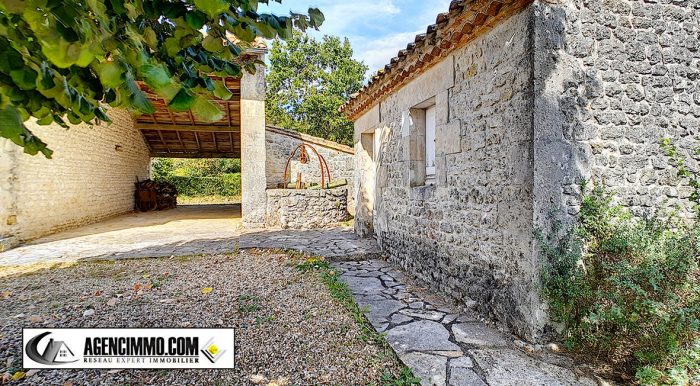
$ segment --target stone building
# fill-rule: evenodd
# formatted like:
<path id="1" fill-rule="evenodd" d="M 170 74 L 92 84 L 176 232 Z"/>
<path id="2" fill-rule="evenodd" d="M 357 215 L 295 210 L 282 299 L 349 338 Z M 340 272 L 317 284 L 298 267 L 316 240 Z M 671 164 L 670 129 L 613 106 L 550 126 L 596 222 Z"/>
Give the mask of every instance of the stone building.
<path id="1" fill-rule="evenodd" d="M 143 88 L 156 109 L 156 113 L 135 117 L 125 110 L 113 109 L 108 112 L 113 122 L 92 126 L 76 125 L 67 130 L 56 125 L 40 126 L 33 121 L 27 122 L 28 127 L 47 143 L 54 152 L 52 159 L 24 154 L 21 149 L 8 140 L 0 138 L 0 251 L 26 241 L 69 228 L 95 222 L 134 210 L 134 183 L 149 177 L 150 157 L 195 158 L 241 158 L 243 224 L 253 228 L 266 226 L 268 195 L 281 196 L 269 190 L 282 181 L 283 165 L 293 148 L 302 143 L 311 144 L 328 160 L 332 177 L 352 180 L 353 149 L 323 139 L 265 126 L 265 69 L 259 68 L 255 75 L 246 74 L 240 79 L 227 79 L 226 84 L 234 95 L 229 101 L 215 100 L 225 114 L 218 122 L 204 122 L 195 118 L 191 112 L 168 111 L 167 102 Z M 297 201 L 309 202 L 321 201 L 320 207 L 328 208 L 327 217 L 346 219 L 344 213 L 336 208 L 338 202 L 348 205 L 348 197 L 337 198 L 338 192 L 322 197 L 317 193 L 284 198 L 285 204 L 291 206 Z M 309 165 L 292 165 L 295 172 L 301 170 L 308 181 L 315 180 L 312 158 Z M 317 226 L 327 225 L 327 219 L 317 217 L 311 222 Z M 247 54 L 264 55 L 265 49 L 257 48 Z M 293 222 L 287 226 L 303 227 L 307 225 Z M 280 207 L 277 201 L 271 208 Z"/>
<path id="2" fill-rule="evenodd" d="M 700 0 L 669 1 L 597 0 L 530 1 L 526 0 L 455 0 L 443 15 L 384 68 L 342 110 L 355 121 L 356 179 L 356 232 L 375 236 L 392 261 L 440 291 L 478 308 L 525 338 L 536 340 L 549 334 L 546 311 L 538 294 L 540 262 L 533 234 L 536 229 L 547 230 L 554 215 L 568 222 L 578 213 L 581 181 L 603 182 L 618 193 L 622 203 L 637 211 L 649 211 L 675 203 L 687 210 L 688 189 L 675 177 L 658 145 L 661 137 L 672 137 L 683 147 L 690 148 L 700 124 Z"/>

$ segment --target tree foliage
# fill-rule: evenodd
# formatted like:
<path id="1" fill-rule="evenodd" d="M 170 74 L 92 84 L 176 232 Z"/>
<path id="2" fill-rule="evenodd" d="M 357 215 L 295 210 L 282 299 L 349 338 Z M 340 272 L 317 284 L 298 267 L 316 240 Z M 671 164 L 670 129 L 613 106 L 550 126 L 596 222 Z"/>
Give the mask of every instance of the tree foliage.
<path id="1" fill-rule="evenodd" d="M 353 52 L 348 39 L 341 40 L 337 37 L 325 36 L 319 41 L 308 35 L 296 32 L 291 40 L 283 42 L 278 40 L 273 43 L 269 57 L 270 65 L 267 80 L 268 85 L 266 105 L 267 118 L 270 123 L 350 145 L 352 144 L 353 124 L 337 110 L 350 96 L 361 88 L 367 68 L 364 64 L 352 58 Z"/>
<path id="2" fill-rule="evenodd" d="M 292 13 L 287 17 L 258 13 L 258 4 L 269 0 L 3 0 L 0 4 L 0 136 L 8 138 L 32 155 L 40 152 L 50 158 L 51 152 L 43 142 L 29 131 L 23 123 L 34 116 L 40 125 L 57 124 L 67 128 L 68 124 L 93 123 L 97 120 L 110 121 L 104 110 L 105 105 L 127 108 L 136 113 L 151 113 L 154 109 L 136 82 L 144 82 L 154 92 L 168 101 L 170 108 L 176 111 L 191 110 L 198 119 L 216 121 L 223 113 L 208 100 L 213 96 L 223 99 L 231 98 L 231 93 L 222 82 L 214 81 L 210 75 L 240 77 L 243 71 L 255 71 L 256 58 L 242 54 L 257 37 L 288 39 L 293 36 L 293 31 L 319 27 L 325 19 L 319 9 L 309 8 L 308 15 Z"/>

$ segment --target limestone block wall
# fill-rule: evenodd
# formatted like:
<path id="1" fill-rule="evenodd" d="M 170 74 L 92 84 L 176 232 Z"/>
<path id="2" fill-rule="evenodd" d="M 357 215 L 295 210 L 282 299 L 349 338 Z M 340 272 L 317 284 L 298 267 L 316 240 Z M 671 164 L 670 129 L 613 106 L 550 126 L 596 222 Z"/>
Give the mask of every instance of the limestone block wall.
<path id="1" fill-rule="evenodd" d="M 697 147 L 700 122 L 700 8 L 698 1 L 669 1 L 609 0 L 602 1 L 568 0 L 558 4 L 535 3 L 535 44 L 536 48 L 535 83 L 535 175 L 537 224 L 548 223 L 546 218 L 553 208 L 572 216 L 578 213 L 580 200 L 578 181 L 583 179 L 601 182 L 615 190 L 623 203 L 639 213 L 651 213 L 660 207 L 681 206 L 683 213 L 689 214 L 687 199 L 690 191 L 668 166 L 667 160 L 659 148 L 661 137 L 673 137 L 675 143 L 687 149 Z"/>
<path id="2" fill-rule="evenodd" d="M 527 10 L 506 20 L 489 33 L 478 38 L 379 103 L 378 107 L 356 121 L 356 147 L 358 151 L 358 181 L 368 185 L 357 191 L 373 190 L 373 208 L 365 211 L 364 202 L 359 202 L 356 221 L 365 222 L 369 219 L 382 248 L 392 260 L 439 291 L 471 304 L 525 336 L 534 336 L 545 320 L 536 290 L 538 268 L 533 253 L 532 221 L 533 199 L 532 121 L 533 111 L 532 88 L 532 68 L 533 64 L 531 12 Z M 436 181 L 434 186 L 411 187 L 410 145 L 413 130 L 410 109 L 432 99 L 436 109 Z M 377 145 L 363 136 L 373 132 Z M 375 158 L 374 171 L 364 165 Z"/>
<path id="3" fill-rule="evenodd" d="M 316 229 L 335 225 L 346 220 L 349 214 L 347 209 L 348 195 L 348 189 L 343 188 L 320 190 L 271 189 L 267 190 L 266 227 L 276 227 L 296 229 Z"/>
<path id="4" fill-rule="evenodd" d="M 134 210 L 134 183 L 137 177 L 143 179 L 148 177 L 149 152 L 140 134 L 134 127 L 130 113 L 123 110 L 110 110 L 109 115 L 114 122 L 110 125 L 104 123 L 98 126 L 76 125 L 67 130 L 56 126 L 39 126 L 30 122 L 27 126 L 54 149 L 53 159 L 47 159 L 41 155 L 30 156 L 5 139 L 0 139 L 0 230 L 0 238 L 11 238 L 15 241 L 28 240 L 67 228 L 89 223 Z"/>
<path id="5" fill-rule="evenodd" d="M 341 179 L 347 179 L 349 192 L 353 190 L 354 166 L 354 149 L 334 142 L 289 130 L 273 127 L 267 127 L 266 134 L 266 154 L 265 169 L 267 176 L 267 187 L 272 189 L 277 188 L 282 182 L 286 162 L 294 149 L 302 143 L 310 144 L 327 160 L 332 180 Z M 290 164 L 291 181 L 296 181 L 297 172 L 301 172 L 303 181 L 320 183 L 321 177 L 318 159 L 313 152 L 309 152 L 309 160 L 307 164 L 301 164 L 298 160 L 299 151 Z M 350 195 L 348 204 L 350 213 L 354 213 L 355 201 L 354 195 Z"/>

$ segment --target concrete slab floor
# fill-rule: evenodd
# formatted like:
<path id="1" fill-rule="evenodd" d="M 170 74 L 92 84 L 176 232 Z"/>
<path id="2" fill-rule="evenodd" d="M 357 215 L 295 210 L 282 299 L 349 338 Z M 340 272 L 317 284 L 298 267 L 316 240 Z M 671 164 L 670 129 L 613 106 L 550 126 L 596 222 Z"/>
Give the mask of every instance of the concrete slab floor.
<path id="1" fill-rule="evenodd" d="M 201 205 L 181 206 L 172 210 L 138 213 L 131 213 L 37 239 L 23 245 L 0 254 L 0 266 L 14 266 L 41 263 L 47 264 L 74 261 L 87 258 L 149 257 L 224 252 L 229 248 L 235 250 L 235 238 L 240 234 L 241 222 L 241 209 L 239 204 L 233 205 Z"/>

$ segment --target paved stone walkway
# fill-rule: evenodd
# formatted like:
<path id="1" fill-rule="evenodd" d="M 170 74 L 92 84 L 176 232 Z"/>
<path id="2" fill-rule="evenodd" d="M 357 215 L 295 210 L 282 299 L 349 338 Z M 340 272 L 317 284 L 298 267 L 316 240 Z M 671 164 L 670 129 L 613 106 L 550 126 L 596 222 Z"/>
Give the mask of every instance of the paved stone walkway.
<path id="1" fill-rule="evenodd" d="M 314 230 L 270 230 L 254 232 L 247 232 L 240 235 L 239 240 L 241 249 L 252 248 L 291 249 L 310 254 L 322 256 L 334 260 L 356 260 L 373 259 L 381 257 L 381 252 L 373 239 L 359 238 L 350 227 L 338 227 L 333 228 Z"/>
<path id="2" fill-rule="evenodd" d="M 379 257 L 380 252 L 374 241 L 357 237 L 349 226 L 318 230 L 281 230 L 247 231 L 241 226 L 239 205 L 202 205 L 198 206 L 181 206 L 173 210 L 143 213 L 132 213 L 41 238 L 11 250 L 0 253 L 0 276 L 2 267 L 19 267 L 37 264 L 70 263 L 85 259 L 108 259 L 175 256 L 202 254 L 229 253 L 241 248 L 291 249 L 335 259 L 367 259 Z"/>
<path id="3" fill-rule="evenodd" d="M 524 344 L 480 321 L 476 314 L 449 306 L 441 299 L 411 284 L 410 280 L 388 263 L 379 260 L 337 262 L 333 264 L 342 274 L 341 279 L 347 282 L 356 300 L 361 307 L 368 307 L 368 318 L 377 331 L 386 333 L 387 340 L 403 362 L 413 369 L 415 375 L 422 379 L 422 385 L 456 386 L 505 385 L 598 385 L 596 381 L 578 374 L 570 369 L 575 367 L 570 359 L 551 353 L 539 347 Z M 516 345 L 540 352 L 532 357 L 519 349 Z"/>

